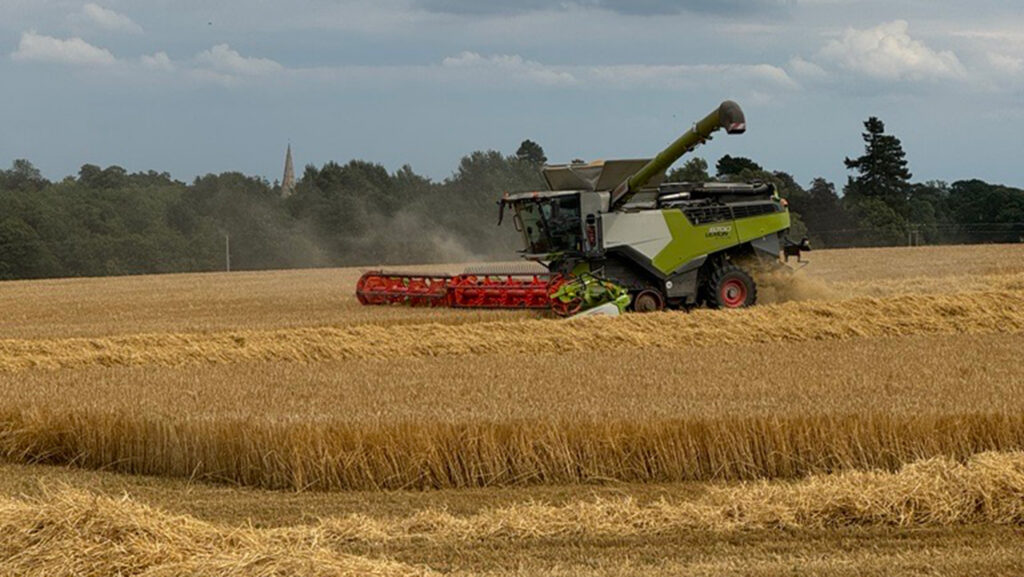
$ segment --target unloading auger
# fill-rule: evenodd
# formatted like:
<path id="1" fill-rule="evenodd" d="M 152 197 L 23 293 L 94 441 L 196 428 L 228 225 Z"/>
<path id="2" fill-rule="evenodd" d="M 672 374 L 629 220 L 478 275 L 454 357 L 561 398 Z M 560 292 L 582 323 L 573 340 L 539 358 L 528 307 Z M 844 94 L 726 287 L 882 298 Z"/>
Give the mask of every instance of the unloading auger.
<path id="1" fill-rule="evenodd" d="M 739 308 L 756 303 L 756 285 L 747 266 L 760 261 L 779 266 L 784 247 L 808 250 L 806 243 L 793 244 L 784 237 L 790 226 L 789 209 L 770 183 L 663 183 L 665 171 L 682 156 L 710 139 L 717 130 L 739 135 L 747 129 L 744 114 L 737 103 L 727 100 L 652 159 L 606 161 L 545 166 L 542 170 L 549 190 L 508 194 L 500 201 L 499 225 L 508 209 L 525 245 L 521 257 L 543 265 L 544 271 L 470 270 L 454 275 L 369 271 L 357 283 L 356 296 L 362 304 L 398 304 L 436 307 L 551 310 L 566 317 L 595 307 L 622 312 L 628 308 L 643 312 L 703 305 L 715 308 Z"/>

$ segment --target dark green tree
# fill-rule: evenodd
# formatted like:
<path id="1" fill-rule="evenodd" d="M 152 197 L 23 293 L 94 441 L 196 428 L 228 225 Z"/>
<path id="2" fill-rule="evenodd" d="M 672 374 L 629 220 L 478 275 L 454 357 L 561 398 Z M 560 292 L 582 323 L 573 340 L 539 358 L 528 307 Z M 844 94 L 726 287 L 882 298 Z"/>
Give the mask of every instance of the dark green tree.
<path id="1" fill-rule="evenodd" d="M 165 172 L 157 172 L 153 170 L 135 173 L 129 176 L 129 181 L 132 185 L 141 187 L 164 186 L 180 184 L 172 179 L 169 173 Z"/>
<path id="2" fill-rule="evenodd" d="M 871 117 L 863 123 L 866 131 L 861 135 L 865 143 L 865 154 L 855 159 L 845 158 L 845 166 L 858 174 L 850 177 L 844 190 L 844 207 L 857 218 L 858 227 L 862 229 L 862 243 L 875 245 L 904 243 L 910 228 L 908 222 L 911 210 L 909 199 L 911 174 L 908 169 L 904 151 L 898 138 L 885 133 L 884 123 L 876 117 Z"/>
<path id="3" fill-rule="evenodd" d="M 873 198 L 883 201 L 898 214 L 904 217 L 908 215 L 909 207 L 907 203 L 912 175 L 907 167 L 907 162 L 900 140 L 896 137 L 885 133 L 884 123 L 876 117 L 871 117 L 863 123 L 866 131 L 861 135 L 865 143 L 865 154 L 855 159 L 846 158 L 844 162 L 847 169 L 857 172 L 857 176 L 850 178 L 843 194 L 849 201 L 856 202 L 863 198 Z"/>
<path id="4" fill-rule="evenodd" d="M 852 245 L 856 242 L 857 223 L 844 207 L 835 189 L 835 185 L 823 178 L 814 178 L 803 199 L 791 201 L 791 208 L 799 212 L 806 222 L 811 240 L 819 247 L 839 247 Z"/>
<path id="5" fill-rule="evenodd" d="M 859 230 L 851 243 L 859 246 L 887 246 L 903 244 L 907 243 L 907 221 L 888 204 L 879 198 L 868 197 L 851 204 L 849 210 L 851 214 L 857 221 Z"/>
<path id="6" fill-rule="evenodd" d="M 542 147 L 537 143 L 528 139 L 523 141 L 515 153 L 515 157 L 521 161 L 527 162 L 536 165 L 542 165 L 547 162 L 547 158 Z"/>
<path id="7" fill-rule="evenodd" d="M 127 171 L 123 168 L 119 166 L 113 165 L 103 169 L 98 166 L 90 164 L 86 164 L 81 167 L 79 173 L 78 182 L 84 186 L 95 189 L 118 189 L 126 187 L 129 182 L 129 177 Z"/>
<path id="8" fill-rule="evenodd" d="M 699 157 L 695 157 L 686 161 L 683 166 L 670 171 L 666 178 L 666 182 L 708 182 L 712 180 L 711 176 L 708 173 L 708 165 L 707 161 Z"/>
<path id="9" fill-rule="evenodd" d="M 948 209 L 952 219 L 958 227 L 961 234 L 960 240 L 968 242 L 1024 242 L 1024 191 L 1004 186 L 990 184 L 978 179 L 954 182 L 949 191 L 948 202 Z"/>
<path id="10" fill-rule="evenodd" d="M 926 244 L 958 242 L 953 218 L 949 211 L 950 186 L 944 182 L 938 181 L 930 181 L 925 183 L 912 184 L 908 192 L 908 220 L 917 232 L 919 241 Z"/>
<path id="11" fill-rule="evenodd" d="M 54 268 L 53 258 L 46 245 L 40 238 L 37 232 L 26 222 L 18 216 L 9 216 L 0 220 L 0 279 L 34 278 L 44 276 Z"/>
<path id="12" fill-rule="evenodd" d="M 16 190 L 26 192 L 37 192 L 49 185 L 49 182 L 44 178 L 39 170 L 27 160 L 23 159 L 18 159 L 13 161 L 12 166 L 10 170 L 0 170 L 0 189 L 11 190 Z"/>
<path id="13" fill-rule="evenodd" d="M 744 157 L 733 157 L 729 155 L 725 155 L 720 158 L 716 164 L 716 172 L 719 177 L 727 177 L 739 175 L 743 170 L 756 171 L 761 171 L 765 170 L 759 164 L 748 158 Z"/>

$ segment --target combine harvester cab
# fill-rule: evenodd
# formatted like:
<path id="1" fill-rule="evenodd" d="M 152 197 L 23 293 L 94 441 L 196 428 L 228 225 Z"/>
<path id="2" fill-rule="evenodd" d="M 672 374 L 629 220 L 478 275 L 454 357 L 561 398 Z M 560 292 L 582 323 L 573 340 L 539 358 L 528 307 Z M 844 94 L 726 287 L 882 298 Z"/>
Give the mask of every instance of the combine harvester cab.
<path id="1" fill-rule="evenodd" d="M 772 185 L 764 183 L 662 183 L 666 169 L 682 156 L 708 140 L 717 129 L 738 135 L 746 131 L 745 117 L 737 104 L 727 100 L 653 159 L 600 161 L 595 163 L 546 166 L 543 171 L 549 191 L 508 194 L 500 202 L 499 225 L 508 211 L 524 242 L 521 257 L 542 264 L 547 271 L 530 274 L 480 273 L 435 277 L 369 272 L 361 280 L 356 293 L 365 304 L 395 303 L 496 308 L 550 308 L 563 317 L 601 306 L 603 312 L 630 310 L 645 312 L 705 305 L 715 308 L 740 308 L 756 303 L 757 290 L 751 266 L 780 267 L 783 255 L 810 249 L 805 242 L 796 245 L 785 238 L 791 223 L 788 208 Z M 424 299 L 423 289 L 437 296 Z"/>

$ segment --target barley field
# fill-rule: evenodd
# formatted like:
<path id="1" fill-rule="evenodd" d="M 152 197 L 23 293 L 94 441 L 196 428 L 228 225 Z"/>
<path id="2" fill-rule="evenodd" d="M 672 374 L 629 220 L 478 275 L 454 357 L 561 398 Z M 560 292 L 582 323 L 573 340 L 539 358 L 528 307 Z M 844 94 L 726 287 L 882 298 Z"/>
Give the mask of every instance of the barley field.
<path id="1" fill-rule="evenodd" d="M 467 311 L 359 306 L 352 293 L 359 268 L 0 283 L 0 560 L 0 573 L 24 575 L 181 574 L 210 575 L 531 575 L 823 574 L 986 574 L 1024 571 L 1009 542 L 1024 524 L 1024 305 L 1024 245 L 821 250 L 795 275 L 760 277 L 762 305 L 742 311 L 690 311 L 564 321 L 528 311 Z M 944 551 L 941 563 L 918 551 Z"/>

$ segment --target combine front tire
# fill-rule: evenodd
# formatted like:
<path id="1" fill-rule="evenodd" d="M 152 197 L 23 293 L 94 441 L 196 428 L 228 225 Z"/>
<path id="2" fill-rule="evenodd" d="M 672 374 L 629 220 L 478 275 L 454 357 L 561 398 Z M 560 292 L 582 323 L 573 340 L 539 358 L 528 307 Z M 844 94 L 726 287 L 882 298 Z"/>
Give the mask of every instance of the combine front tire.
<path id="1" fill-rule="evenodd" d="M 663 310 L 665 306 L 665 300 L 663 296 L 659 291 L 652 289 L 646 289 L 637 293 L 633 299 L 633 310 L 637 312 L 655 312 Z"/>
<path id="2" fill-rule="evenodd" d="M 734 265 L 725 265 L 715 270 L 707 282 L 707 302 L 709 307 L 718 309 L 727 308 L 741 308 L 755 304 L 757 296 L 757 287 L 752 277 L 744 270 Z"/>

